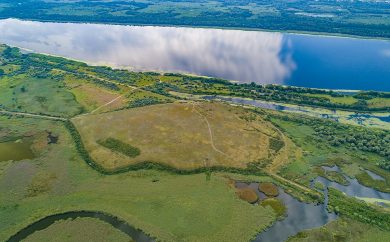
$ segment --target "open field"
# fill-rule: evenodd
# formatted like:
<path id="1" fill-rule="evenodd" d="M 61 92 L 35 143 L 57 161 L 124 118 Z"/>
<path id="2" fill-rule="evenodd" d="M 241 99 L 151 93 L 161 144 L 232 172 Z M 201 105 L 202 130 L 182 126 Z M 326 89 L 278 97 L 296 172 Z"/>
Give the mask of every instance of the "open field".
<path id="1" fill-rule="evenodd" d="M 314 241 L 323 242 L 335 241 L 352 242 L 379 242 L 386 241 L 390 240 L 390 232 L 381 230 L 375 227 L 348 219 L 338 219 L 338 220 L 331 222 L 323 227 L 305 231 L 300 232 L 295 236 L 289 239 L 288 242 L 310 242 Z"/>
<path id="2" fill-rule="evenodd" d="M 57 144 L 42 145 L 40 155 L 35 159 L 16 162 L 0 162 L 0 228 L 0 240 L 3 241 L 22 228 L 39 219 L 51 214 L 77 210 L 89 210 L 102 211 L 117 216 L 132 225 L 164 241 L 180 240 L 193 241 L 233 241 L 248 240 L 275 219 L 275 215 L 272 209 L 251 205 L 239 199 L 228 183 L 227 174 L 212 173 L 210 181 L 206 181 L 205 174 L 189 175 L 177 175 L 156 171 L 146 171 L 142 170 L 111 176 L 104 176 L 91 169 L 78 155 L 70 136 L 60 122 L 23 118 L 8 119 L 0 116 L 2 127 L 8 130 L 6 137 L 30 135 L 32 130 L 38 134 L 47 130 L 54 132 L 59 138 Z M 35 193 L 29 193 L 29 189 L 33 189 Z"/>
<path id="3" fill-rule="evenodd" d="M 2 67 L 7 75 L 0 76 L 0 106 L 12 111 L 0 111 L 0 152 L 7 152 L 9 158 L 0 160 L 0 241 L 4 241 L 24 227 L 48 215 L 78 210 L 99 211 L 114 215 L 162 241 L 248 241 L 285 213 L 284 205 L 273 199 L 266 199 L 257 206 L 240 199 L 240 195 L 254 201 L 253 193 L 240 194 L 231 186 L 232 180 L 266 182 L 277 185 L 303 202 L 318 201 L 318 196 L 309 187 L 310 180 L 321 174 L 339 182 L 341 174 L 356 178 L 360 183 L 378 190 L 388 191 L 390 182 L 388 167 L 390 133 L 386 130 L 353 126 L 301 115 L 258 109 L 248 109 L 216 102 L 194 102 L 170 95 L 169 91 L 202 92 L 208 88 L 213 91 L 220 89 L 227 94 L 235 88 L 243 93 L 251 93 L 248 88 L 256 88 L 265 92 L 288 93 L 293 97 L 298 89 L 287 89 L 280 87 L 258 87 L 232 85 L 222 80 L 183 76 L 167 76 L 156 73 L 136 73 L 101 67 L 91 67 L 78 62 L 34 54 L 22 56 L 0 45 L 0 61 L 8 63 Z M 368 241 L 388 237 L 388 212 L 333 191 L 328 195 L 333 209 L 342 212 L 337 223 L 300 234 L 295 239 L 306 241 L 329 241 L 329 238 L 341 241 Z M 62 221 L 32 235 L 31 240 L 44 241 L 48 238 L 83 235 L 82 241 L 102 239 L 121 241 L 123 236 L 90 219 L 78 219 L 74 221 Z M 90 155 L 107 170 L 111 171 L 144 161 L 159 163 L 186 170 L 214 166 L 248 168 L 241 173 L 214 172 L 210 169 L 198 174 L 182 175 L 145 166 L 147 170 L 127 171 L 119 174 L 99 172 L 91 168 L 79 148 L 79 143 L 68 126 L 68 117 L 75 124 Z M 322 165 L 338 165 L 342 172 L 324 174 L 318 169 Z M 370 170 L 384 179 L 375 181 L 363 169 Z M 382 93 L 373 93 L 372 101 L 387 96 Z M 25 151 L 22 157 L 12 155 L 9 146 L 14 152 Z M 89 235 L 84 229 L 97 230 L 97 232 Z M 1 53 L 5 49 L 13 53 Z M 343 222 L 348 217 L 354 220 Z"/>
<path id="4" fill-rule="evenodd" d="M 150 106 L 97 115 L 88 115 L 77 117 L 72 120 L 81 134 L 84 143 L 92 158 L 108 170 L 113 170 L 144 161 L 150 161 L 164 164 L 183 169 L 189 169 L 207 166 L 220 166 L 245 168 L 248 163 L 275 159 L 278 155 L 284 145 L 281 135 L 270 123 L 265 121 L 259 116 L 244 109 L 216 103 L 205 103 L 178 103 Z M 114 138 L 140 149 L 140 154 L 135 157 L 130 157 L 106 148 L 98 144 L 109 138 Z"/>
<path id="5" fill-rule="evenodd" d="M 60 242 L 64 241 L 83 242 L 87 241 L 102 242 L 110 241 L 121 242 L 133 242 L 127 235 L 116 229 L 109 224 L 94 218 L 77 218 L 73 220 L 70 219 L 66 220 L 62 220 L 57 222 L 45 229 L 37 232 L 23 240 L 25 242 L 39 242 L 43 241 Z"/>

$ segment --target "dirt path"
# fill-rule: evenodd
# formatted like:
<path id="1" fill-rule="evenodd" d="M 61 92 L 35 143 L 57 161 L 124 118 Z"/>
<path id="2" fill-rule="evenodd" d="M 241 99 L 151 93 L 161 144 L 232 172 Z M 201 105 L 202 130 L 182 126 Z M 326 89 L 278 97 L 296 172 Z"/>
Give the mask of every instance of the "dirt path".
<path id="1" fill-rule="evenodd" d="M 90 112 L 90 114 L 92 114 L 99 110 L 100 109 L 113 103 L 119 99 L 122 98 L 123 95 L 119 95 L 119 96 L 108 102 L 102 105 Z"/>
<path id="2" fill-rule="evenodd" d="M 5 114 L 14 115 L 18 115 L 27 117 L 31 117 L 47 119 L 59 121 L 65 121 L 69 119 L 59 117 L 55 117 L 46 115 L 36 114 L 20 112 L 14 112 L 10 111 L 0 110 L 0 113 Z"/>
<path id="3" fill-rule="evenodd" d="M 229 156 L 228 155 L 217 148 L 216 147 L 214 143 L 212 131 L 211 126 L 207 118 L 196 109 L 195 104 L 196 103 L 192 102 L 193 107 L 192 111 L 195 111 L 206 123 L 207 124 L 210 137 L 210 140 L 212 148 L 217 152 L 225 156 Z"/>

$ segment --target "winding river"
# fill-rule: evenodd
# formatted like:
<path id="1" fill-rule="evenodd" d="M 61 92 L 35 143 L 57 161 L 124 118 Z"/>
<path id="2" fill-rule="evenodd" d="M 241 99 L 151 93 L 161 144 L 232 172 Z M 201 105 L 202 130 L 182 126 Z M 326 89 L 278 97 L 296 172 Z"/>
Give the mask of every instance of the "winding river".
<path id="1" fill-rule="evenodd" d="M 57 221 L 69 219 L 74 219 L 80 217 L 96 218 L 100 220 L 110 224 L 117 229 L 121 231 L 129 236 L 134 240 L 138 242 L 153 242 L 154 240 L 146 235 L 142 231 L 138 230 L 131 226 L 127 223 L 114 216 L 102 212 L 88 211 L 72 211 L 64 213 L 58 214 L 48 216 L 33 223 L 21 230 L 17 233 L 9 238 L 7 242 L 18 242 L 26 238 L 30 235 L 37 231 L 42 230 L 48 227 Z"/>

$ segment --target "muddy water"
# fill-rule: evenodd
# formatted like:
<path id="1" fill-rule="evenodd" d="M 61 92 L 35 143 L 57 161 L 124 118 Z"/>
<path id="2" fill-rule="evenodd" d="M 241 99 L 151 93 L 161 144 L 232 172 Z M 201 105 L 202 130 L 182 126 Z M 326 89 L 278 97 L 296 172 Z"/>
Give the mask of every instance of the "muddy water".
<path id="1" fill-rule="evenodd" d="M 0 161 L 5 161 L 12 160 L 16 161 L 26 159 L 30 159 L 34 158 L 34 154 L 30 148 L 31 143 L 24 141 L 7 141 L 9 142 L 4 142 L 0 143 Z"/>

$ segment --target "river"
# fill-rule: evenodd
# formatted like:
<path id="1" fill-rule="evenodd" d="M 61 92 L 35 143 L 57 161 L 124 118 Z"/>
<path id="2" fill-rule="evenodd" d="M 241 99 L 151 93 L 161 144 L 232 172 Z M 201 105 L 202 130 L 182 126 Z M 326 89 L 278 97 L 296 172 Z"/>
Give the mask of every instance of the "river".
<path id="1" fill-rule="evenodd" d="M 23 21 L 15 19 L 0 20 L 0 42 L 37 52 L 51 54 L 79 60 L 96 65 L 103 65 L 140 71 L 178 72 L 223 78 L 243 83 L 254 82 L 261 84 L 279 84 L 317 88 L 390 91 L 390 41 L 361 39 L 271 32 L 195 28 L 173 27 L 136 26 L 72 23 L 57 23 L 29 21 Z"/>

